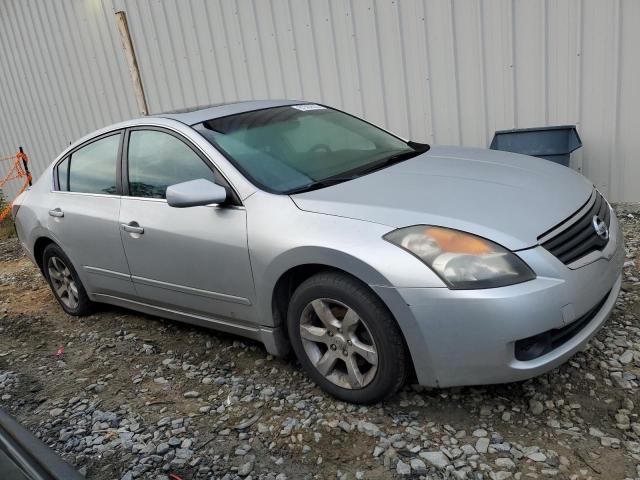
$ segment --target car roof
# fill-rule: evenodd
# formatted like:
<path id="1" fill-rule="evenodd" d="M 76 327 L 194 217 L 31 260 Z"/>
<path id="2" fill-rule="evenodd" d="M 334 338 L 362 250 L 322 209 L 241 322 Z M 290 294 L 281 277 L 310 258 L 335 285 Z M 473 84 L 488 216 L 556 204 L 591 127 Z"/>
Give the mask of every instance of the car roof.
<path id="1" fill-rule="evenodd" d="M 225 103 L 181 109 L 152 115 L 152 116 L 177 120 L 188 125 L 194 125 L 210 119 L 220 118 L 236 114 L 252 111 L 281 106 L 305 104 L 310 102 L 296 100 L 255 100 L 251 101 L 244 101 L 229 103 Z"/>

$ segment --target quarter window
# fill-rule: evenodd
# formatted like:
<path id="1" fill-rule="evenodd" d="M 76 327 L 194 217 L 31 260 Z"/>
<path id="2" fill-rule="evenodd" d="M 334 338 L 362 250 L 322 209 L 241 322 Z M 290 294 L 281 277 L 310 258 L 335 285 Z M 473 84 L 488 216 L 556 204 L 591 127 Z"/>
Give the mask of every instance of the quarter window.
<path id="1" fill-rule="evenodd" d="M 118 156 L 121 134 L 116 134 L 93 142 L 73 152 L 70 159 L 68 178 L 68 191 L 75 192 L 105 194 L 117 194 L 117 168 Z M 61 164 L 58 169 L 60 189 L 64 190 L 64 180 L 61 175 Z"/>
<path id="2" fill-rule="evenodd" d="M 216 180 L 214 173 L 194 151 L 182 141 L 170 134 L 153 130 L 135 130 L 130 133 L 128 148 L 128 158 L 129 192 L 131 196 L 155 198 L 166 198 L 166 187 L 179 183 L 202 178 L 215 182 Z"/>
<path id="3" fill-rule="evenodd" d="M 57 170 L 58 190 L 63 191 L 68 191 L 68 178 L 69 156 L 65 160 L 58 164 Z"/>

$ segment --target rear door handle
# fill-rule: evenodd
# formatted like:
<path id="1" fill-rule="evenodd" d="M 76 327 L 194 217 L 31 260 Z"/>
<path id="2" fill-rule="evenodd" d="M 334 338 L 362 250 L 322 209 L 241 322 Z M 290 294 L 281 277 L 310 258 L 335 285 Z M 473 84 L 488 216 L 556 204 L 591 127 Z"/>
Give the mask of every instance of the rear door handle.
<path id="1" fill-rule="evenodd" d="M 48 212 L 50 216 L 55 217 L 64 217 L 64 212 L 59 208 L 54 208 L 56 209 L 52 209 Z"/>
<path id="2" fill-rule="evenodd" d="M 124 231 L 129 233 L 142 234 L 144 233 L 144 228 L 140 226 L 137 222 L 131 222 L 128 224 L 121 224 L 121 226 Z"/>

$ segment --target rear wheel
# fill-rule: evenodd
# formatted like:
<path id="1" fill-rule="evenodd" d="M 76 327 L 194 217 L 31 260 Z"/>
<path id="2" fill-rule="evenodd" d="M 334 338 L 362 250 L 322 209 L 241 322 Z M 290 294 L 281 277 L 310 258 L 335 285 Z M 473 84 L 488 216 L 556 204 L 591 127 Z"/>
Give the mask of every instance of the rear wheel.
<path id="1" fill-rule="evenodd" d="M 94 305 L 90 300 L 72 264 L 66 255 L 58 245 L 54 244 L 50 244 L 45 249 L 43 253 L 43 268 L 45 276 L 50 285 L 54 295 L 66 313 L 76 316 L 83 316 L 91 313 Z"/>
<path id="2" fill-rule="evenodd" d="M 403 385 L 406 374 L 406 352 L 399 328 L 389 311 L 367 286 L 352 277 L 334 272 L 326 272 L 315 275 L 301 284 L 291 298 L 288 314 L 288 331 L 293 348 L 300 362 L 311 378 L 327 392 L 345 401 L 356 403 L 374 403 L 392 395 Z"/>

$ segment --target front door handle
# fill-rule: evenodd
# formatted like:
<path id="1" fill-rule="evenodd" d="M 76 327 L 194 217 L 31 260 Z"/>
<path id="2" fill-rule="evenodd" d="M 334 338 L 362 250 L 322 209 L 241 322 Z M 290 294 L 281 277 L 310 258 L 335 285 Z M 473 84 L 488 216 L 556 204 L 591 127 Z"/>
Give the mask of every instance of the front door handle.
<path id="1" fill-rule="evenodd" d="M 140 226 L 137 222 L 134 221 L 127 224 L 121 224 L 121 226 L 124 231 L 129 233 L 142 234 L 144 233 L 144 228 Z"/>
<path id="2" fill-rule="evenodd" d="M 54 209 L 50 209 L 48 213 L 49 213 L 50 216 L 55 217 L 64 217 L 64 213 L 60 208 L 56 208 Z"/>

